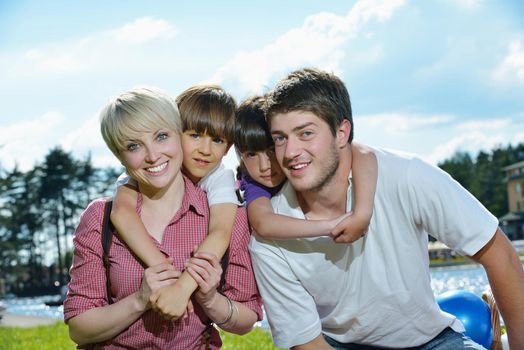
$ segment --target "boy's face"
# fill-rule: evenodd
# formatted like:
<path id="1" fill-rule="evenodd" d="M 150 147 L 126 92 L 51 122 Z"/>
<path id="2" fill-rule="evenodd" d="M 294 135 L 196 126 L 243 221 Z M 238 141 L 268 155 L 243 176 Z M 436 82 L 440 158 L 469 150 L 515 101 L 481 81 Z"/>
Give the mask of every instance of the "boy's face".
<path id="1" fill-rule="evenodd" d="M 195 183 L 199 181 L 218 165 L 228 150 L 230 146 L 226 140 L 221 138 L 212 137 L 206 134 L 199 133 L 193 130 L 185 130 L 181 139 L 183 154 L 183 167 L 187 176 Z"/>

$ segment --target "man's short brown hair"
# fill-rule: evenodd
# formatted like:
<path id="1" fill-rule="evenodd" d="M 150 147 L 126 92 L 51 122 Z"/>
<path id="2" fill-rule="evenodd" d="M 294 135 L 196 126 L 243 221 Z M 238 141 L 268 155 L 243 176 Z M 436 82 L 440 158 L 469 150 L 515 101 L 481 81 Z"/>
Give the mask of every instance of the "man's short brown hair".
<path id="1" fill-rule="evenodd" d="M 278 82 L 274 89 L 267 96 L 265 109 L 268 122 L 270 124 L 272 116 L 279 113 L 286 113 L 294 111 L 307 111 L 313 113 L 328 124 L 333 135 L 335 135 L 337 129 L 345 118 L 352 124 L 349 140 L 350 144 L 353 139 L 353 126 L 351 105 L 348 91 L 343 82 L 334 74 L 322 71 L 315 68 L 305 68 L 293 72 Z"/>

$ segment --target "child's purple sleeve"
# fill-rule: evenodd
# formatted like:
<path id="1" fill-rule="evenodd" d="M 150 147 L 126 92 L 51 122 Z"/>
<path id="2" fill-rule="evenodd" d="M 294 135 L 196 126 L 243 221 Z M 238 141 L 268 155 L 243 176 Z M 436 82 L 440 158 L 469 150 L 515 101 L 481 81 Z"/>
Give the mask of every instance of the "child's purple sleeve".
<path id="1" fill-rule="evenodd" d="M 242 175 L 240 183 L 240 188 L 243 192 L 243 196 L 247 206 L 253 201 L 261 197 L 265 197 L 271 199 L 272 195 L 269 189 L 261 185 L 248 176 Z"/>

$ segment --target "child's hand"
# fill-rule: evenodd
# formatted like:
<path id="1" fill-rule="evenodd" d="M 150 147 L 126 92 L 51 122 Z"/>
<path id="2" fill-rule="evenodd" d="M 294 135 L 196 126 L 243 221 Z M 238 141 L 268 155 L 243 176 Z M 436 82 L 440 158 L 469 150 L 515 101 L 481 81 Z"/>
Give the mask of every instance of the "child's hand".
<path id="1" fill-rule="evenodd" d="M 348 213 L 336 226 L 331 232 L 331 236 L 335 242 L 340 243 L 352 243 L 361 238 L 367 233 L 369 222 L 365 222 L 356 216 L 352 215 L 352 213 Z"/>
<path id="2" fill-rule="evenodd" d="M 139 299 L 145 310 L 149 309 L 151 306 L 150 301 L 153 294 L 166 286 L 173 285 L 180 276 L 181 272 L 176 270 L 172 264 L 172 259 L 170 259 L 165 263 L 159 264 L 151 267 L 145 270 L 143 275 L 141 284 L 138 295 Z"/>
<path id="3" fill-rule="evenodd" d="M 188 262 L 186 266 L 189 273 L 197 283 L 199 287 L 195 294 L 195 297 L 199 303 L 204 307 L 210 307 L 215 300 L 222 273 L 222 267 L 216 255 L 204 252 L 198 252 Z"/>
<path id="4" fill-rule="evenodd" d="M 193 312 L 193 306 L 189 299 L 191 295 L 191 292 L 187 291 L 181 283 L 177 283 L 164 287 L 152 294 L 150 299 L 153 309 L 157 312 L 164 318 L 170 320 L 176 320 L 182 317 L 188 317 L 188 313 Z"/>

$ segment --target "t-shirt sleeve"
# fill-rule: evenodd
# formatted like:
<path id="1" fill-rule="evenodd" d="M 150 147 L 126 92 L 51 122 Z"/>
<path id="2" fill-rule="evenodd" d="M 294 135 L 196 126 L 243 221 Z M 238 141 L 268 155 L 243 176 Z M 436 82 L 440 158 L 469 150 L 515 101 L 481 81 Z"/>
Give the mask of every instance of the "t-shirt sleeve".
<path id="1" fill-rule="evenodd" d="M 298 345 L 305 344 L 321 334 L 321 323 L 313 297 L 307 292 L 286 261 L 285 257 L 280 254 L 278 248 L 274 246 L 267 240 L 252 235 L 250 246 L 250 251 L 253 261 L 253 266 L 257 283 L 264 302 L 264 306 L 274 341 L 277 347 L 287 348 Z M 265 243 L 261 244 L 258 240 Z"/>
<path id="2" fill-rule="evenodd" d="M 218 168 L 214 170 L 201 180 L 198 185 L 202 190 L 206 192 L 209 206 L 217 204 L 230 203 L 241 205 L 241 204 L 238 200 L 236 193 L 236 187 L 234 174 L 232 170 L 225 168 L 221 163 Z"/>
<path id="3" fill-rule="evenodd" d="M 125 172 L 121 174 L 120 175 L 116 182 L 116 188 L 117 188 L 123 185 L 128 185 L 134 188 L 138 188 L 138 185 L 136 181 L 132 178 Z"/>
<path id="4" fill-rule="evenodd" d="M 417 225 L 422 225 L 426 232 L 462 255 L 474 255 L 491 240 L 498 227 L 498 220 L 479 201 L 448 174 L 439 168 L 431 165 L 415 157 L 410 163 L 408 170 L 407 183 L 410 205 Z"/>
<path id="5" fill-rule="evenodd" d="M 244 199 L 247 206 L 253 201 L 261 197 L 265 197 L 271 199 L 272 195 L 270 191 L 265 187 L 261 185 L 255 181 L 249 176 L 243 175 L 240 184 L 240 188 L 243 192 Z"/>

